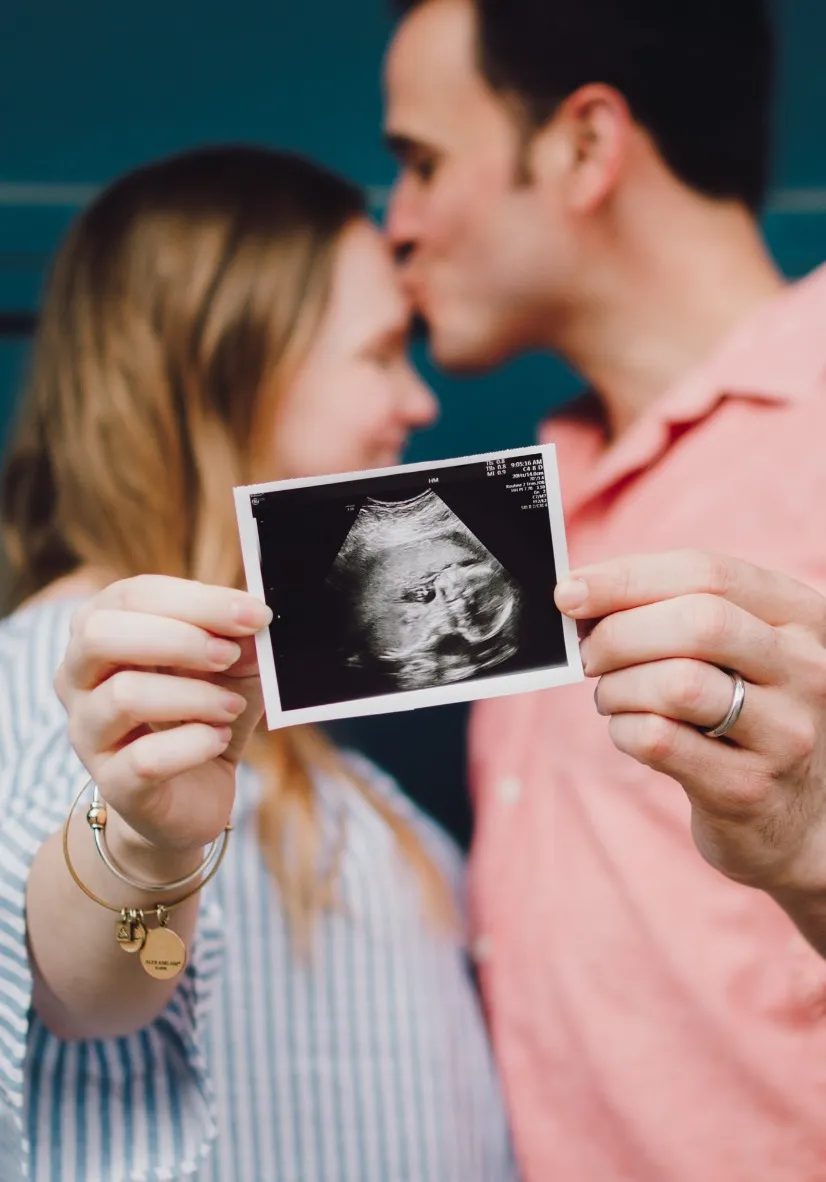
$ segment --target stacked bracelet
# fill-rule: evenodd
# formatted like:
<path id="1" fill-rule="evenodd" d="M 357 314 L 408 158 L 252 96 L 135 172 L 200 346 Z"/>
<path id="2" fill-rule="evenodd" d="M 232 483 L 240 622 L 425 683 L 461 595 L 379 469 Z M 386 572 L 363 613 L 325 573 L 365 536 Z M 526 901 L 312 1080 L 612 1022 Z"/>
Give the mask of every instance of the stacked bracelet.
<path id="1" fill-rule="evenodd" d="M 168 914 L 200 891 L 217 871 L 226 851 L 231 825 L 226 826 L 221 836 L 212 842 L 202 863 L 193 871 L 177 881 L 161 884 L 143 882 L 127 875 L 111 856 L 105 841 L 107 811 L 96 784 L 90 779 L 83 784 L 73 801 L 63 828 L 63 852 L 67 868 L 74 882 L 87 897 L 98 905 L 118 914 L 114 935 L 122 951 L 137 954 L 145 971 L 157 979 L 169 979 L 178 975 L 185 967 L 187 958 L 186 946 L 178 934 L 168 927 Z M 87 820 L 92 830 L 97 850 L 108 870 L 122 882 L 144 892 L 170 895 L 195 883 L 184 895 L 170 904 L 159 903 L 153 908 L 158 927 L 147 929 L 144 922 L 146 915 L 143 909 L 118 907 L 98 897 L 80 879 L 71 860 L 68 839 L 71 820 L 83 794 L 91 785 L 94 789 L 92 801 L 87 812 Z"/>
<path id="2" fill-rule="evenodd" d="M 185 888 L 208 874 L 214 863 L 222 857 L 223 849 L 227 839 L 227 830 L 218 838 L 212 842 L 203 861 L 191 872 L 178 880 L 162 884 L 147 883 L 133 878 L 124 872 L 111 855 L 106 843 L 105 830 L 107 819 L 107 808 L 95 783 L 92 801 L 87 811 L 87 821 L 91 828 L 98 853 L 109 871 L 122 882 L 136 889 L 150 893 L 165 893 L 170 894 Z"/>

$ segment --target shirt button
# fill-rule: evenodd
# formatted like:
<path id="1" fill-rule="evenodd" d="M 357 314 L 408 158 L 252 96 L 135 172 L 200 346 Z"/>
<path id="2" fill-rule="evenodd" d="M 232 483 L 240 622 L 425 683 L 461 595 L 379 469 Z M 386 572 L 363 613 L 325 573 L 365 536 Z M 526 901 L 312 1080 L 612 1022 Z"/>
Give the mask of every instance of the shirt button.
<path id="1" fill-rule="evenodd" d="M 491 935 L 485 934 L 479 934 L 473 941 L 471 948 L 471 954 L 472 958 L 477 965 L 485 964 L 490 958 L 492 953 L 493 947 Z"/>
<path id="2" fill-rule="evenodd" d="M 522 789 L 522 782 L 517 776 L 511 775 L 503 778 L 499 783 L 497 789 L 498 795 L 500 800 L 503 804 L 510 805 L 517 803 L 521 795 Z"/>

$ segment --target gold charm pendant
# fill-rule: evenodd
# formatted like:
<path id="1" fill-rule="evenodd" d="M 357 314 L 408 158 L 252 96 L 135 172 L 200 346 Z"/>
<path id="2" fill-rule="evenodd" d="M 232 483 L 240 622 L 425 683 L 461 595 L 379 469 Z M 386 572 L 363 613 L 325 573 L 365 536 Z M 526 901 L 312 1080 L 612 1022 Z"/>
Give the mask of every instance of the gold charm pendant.
<path id="1" fill-rule="evenodd" d="M 186 947 L 182 939 L 168 927 L 168 915 L 163 905 L 159 905 L 156 910 L 159 926 L 147 931 L 144 943 L 140 950 L 140 961 L 146 973 L 156 979 L 171 979 L 180 974 L 186 965 L 187 957 Z"/>
<path id="2" fill-rule="evenodd" d="M 145 942 L 147 933 L 142 920 L 142 913 L 133 909 L 123 909 L 116 924 L 116 938 L 122 950 L 128 953 L 140 952 Z"/>

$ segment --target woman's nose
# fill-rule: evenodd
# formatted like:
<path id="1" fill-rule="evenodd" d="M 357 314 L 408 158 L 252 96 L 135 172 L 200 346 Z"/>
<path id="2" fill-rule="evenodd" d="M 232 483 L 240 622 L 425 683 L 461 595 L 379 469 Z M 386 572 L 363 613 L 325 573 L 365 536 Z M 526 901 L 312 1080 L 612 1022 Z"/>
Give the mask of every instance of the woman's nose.
<path id="1" fill-rule="evenodd" d="M 420 428 L 430 425 L 439 417 L 439 404 L 434 394 L 426 384 L 415 374 L 411 374 L 410 380 L 406 384 L 404 403 L 404 412 L 406 420 L 411 427 Z"/>

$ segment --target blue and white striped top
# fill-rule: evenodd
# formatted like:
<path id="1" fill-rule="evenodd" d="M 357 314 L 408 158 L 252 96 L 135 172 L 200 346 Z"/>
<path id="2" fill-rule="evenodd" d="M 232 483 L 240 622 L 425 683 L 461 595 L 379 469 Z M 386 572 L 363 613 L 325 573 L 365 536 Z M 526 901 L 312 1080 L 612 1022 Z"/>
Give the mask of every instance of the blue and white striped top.
<path id="1" fill-rule="evenodd" d="M 0 623 L 0 1174 L 1 1182 L 119 1182 L 186 1178 L 204 1182 L 507 1182 L 515 1178 L 504 1114 L 480 1011 L 460 945 L 435 930 L 421 913 L 418 889 L 386 825 L 353 788 L 329 777 L 317 782 L 321 822 L 338 826 L 344 809 L 348 836 L 340 885 L 341 907 L 320 916 L 310 961 L 295 958 L 275 886 L 259 851 L 255 827 L 257 778 L 242 768 L 229 851 L 219 874 L 203 892 L 199 928 L 189 965 L 169 1006 L 149 1027 L 129 1038 L 65 1043 L 50 1034 L 32 1011 L 24 916 L 25 884 L 32 858 L 46 837 L 61 827 L 68 803 L 86 775 L 68 743 L 64 715 L 51 683 L 65 647 L 73 604 L 65 601 L 32 606 Z M 358 770 L 405 812 L 459 891 L 462 860 L 450 840 L 373 767 L 362 764 Z"/>

